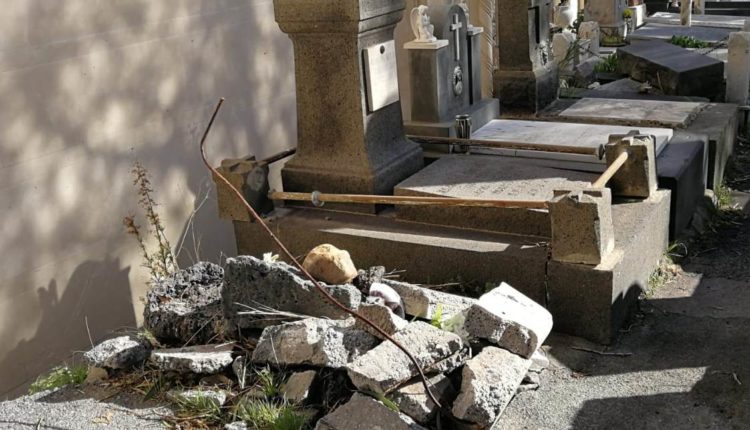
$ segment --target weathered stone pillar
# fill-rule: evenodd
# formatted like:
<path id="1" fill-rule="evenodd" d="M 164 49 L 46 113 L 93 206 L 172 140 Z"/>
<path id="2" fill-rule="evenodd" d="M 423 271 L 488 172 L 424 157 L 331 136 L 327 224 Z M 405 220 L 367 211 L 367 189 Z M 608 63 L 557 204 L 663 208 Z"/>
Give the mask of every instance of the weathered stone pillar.
<path id="1" fill-rule="evenodd" d="M 726 67 L 726 102 L 731 103 L 736 103 L 740 105 L 746 105 L 750 88 L 750 32 L 734 32 L 730 34 L 728 45 L 728 61 Z"/>
<path id="2" fill-rule="evenodd" d="M 296 156 L 288 162 L 282 172 L 284 191 L 382 194 L 392 194 L 394 185 L 423 167 L 423 155 L 420 147 L 405 138 L 399 94 L 393 33 L 405 6 L 405 0 L 274 0 L 275 16 L 280 28 L 289 35 L 294 44 L 298 125 L 298 146 Z"/>
<path id="3" fill-rule="evenodd" d="M 686 26 L 691 26 L 692 4 L 693 0 L 680 0 L 680 11 L 681 25 Z"/>
<path id="4" fill-rule="evenodd" d="M 558 70 L 552 59 L 549 32 L 550 0 L 496 0 L 497 49 L 498 67 L 494 75 L 494 85 L 495 97 L 500 100 L 502 110 L 525 113 L 537 113 L 556 99 L 559 85 L 558 78 Z"/>
<path id="5" fill-rule="evenodd" d="M 593 55 L 598 55 L 600 51 L 600 29 L 598 23 L 594 21 L 586 21 L 581 23 L 578 31 L 578 35 L 580 39 L 589 40 L 590 43 L 589 49 Z"/>
<path id="6" fill-rule="evenodd" d="M 611 210 L 611 194 L 609 188 L 573 191 L 565 190 L 554 190 L 554 197 L 549 203 L 552 235 L 550 244 L 552 260 L 559 262 L 578 264 L 598 265 L 614 250 L 614 233 Z"/>
<path id="7" fill-rule="evenodd" d="M 612 178 L 608 184 L 613 195 L 620 197 L 649 198 L 657 189 L 656 159 L 655 152 L 655 142 L 653 136 L 640 134 L 636 132 L 629 135 L 610 135 L 608 143 L 605 147 L 605 154 L 608 167 L 624 152 L 627 152 L 629 157 L 625 163 Z"/>

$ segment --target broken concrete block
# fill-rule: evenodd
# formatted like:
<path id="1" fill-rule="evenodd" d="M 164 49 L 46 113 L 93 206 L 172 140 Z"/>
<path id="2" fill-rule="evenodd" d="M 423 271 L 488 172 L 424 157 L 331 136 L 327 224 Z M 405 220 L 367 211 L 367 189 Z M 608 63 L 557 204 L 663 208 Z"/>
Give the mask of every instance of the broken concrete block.
<path id="1" fill-rule="evenodd" d="M 359 274 L 348 252 L 329 244 L 324 244 L 316 247 L 309 252 L 303 262 L 303 267 L 317 280 L 330 284 L 346 284 L 351 282 Z"/>
<path id="2" fill-rule="evenodd" d="M 415 423 L 408 417 L 392 410 L 377 400 L 356 392 L 350 401 L 319 420 L 315 428 L 317 430 L 371 430 L 375 428 L 394 430 L 424 430 L 424 428 Z"/>
<path id="3" fill-rule="evenodd" d="M 609 135 L 609 142 L 605 147 L 605 154 L 608 167 L 625 151 L 628 155 L 628 159 L 607 184 L 614 195 L 624 197 L 647 198 L 657 190 L 656 159 L 654 137 L 650 135 L 642 135 L 635 132 L 630 135 Z"/>
<path id="4" fill-rule="evenodd" d="M 614 231 L 611 208 L 611 194 L 608 188 L 572 191 L 564 190 L 554 190 L 554 197 L 549 203 L 549 211 L 552 229 L 552 235 L 550 244 L 552 259 L 558 262 L 578 264 L 599 265 L 614 249 Z"/>
<path id="5" fill-rule="evenodd" d="M 438 309 L 442 309 L 443 320 L 449 319 L 457 314 L 470 307 L 477 300 L 470 298 L 432 290 L 408 283 L 387 280 L 382 282 L 394 289 L 400 296 L 404 304 L 406 314 L 427 319 L 432 319 L 437 313 Z"/>
<path id="6" fill-rule="evenodd" d="M 227 398 L 227 393 L 222 390 L 172 390 L 167 393 L 167 397 L 174 402 L 178 404 L 193 403 L 198 400 L 208 402 L 212 402 L 218 408 L 222 407 L 226 402 Z"/>
<path id="7" fill-rule="evenodd" d="M 447 372 L 459 366 L 468 358 L 469 352 L 462 340 L 458 335 L 438 329 L 424 322 L 418 321 L 411 323 L 392 337 L 407 348 L 417 361 L 425 372 L 430 373 Z M 367 390 L 377 393 L 387 393 L 417 375 L 418 371 L 406 354 L 391 342 L 385 341 L 375 348 L 358 358 L 352 363 L 346 366 L 348 375 L 356 387 L 361 390 Z"/>
<path id="8" fill-rule="evenodd" d="M 382 304 L 366 303 L 359 306 L 358 313 L 374 323 L 388 334 L 393 335 L 408 325 L 407 321 L 393 313 L 390 308 Z M 378 332 L 369 325 L 358 319 L 356 319 L 355 328 L 365 331 L 381 339 L 384 339 Z"/>
<path id="9" fill-rule="evenodd" d="M 494 344 L 526 358 L 530 358 L 547 337 L 551 331 L 553 323 L 552 316 L 546 309 L 505 283 L 480 297 L 479 301 L 468 310 L 464 324 L 464 328 L 471 338 L 485 339 Z"/>
<path id="10" fill-rule="evenodd" d="M 303 402 L 308 398 L 311 387 L 317 375 L 316 371 L 311 370 L 309 371 L 295 373 L 290 376 L 280 391 L 285 398 L 293 403 L 298 404 Z"/>
<path id="11" fill-rule="evenodd" d="M 531 366 L 529 370 L 533 372 L 539 373 L 549 367 L 550 363 L 548 358 L 541 348 L 536 350 L 531 358 L 532 362 Z"/>
<path id="12" fill-rule="evenodd" d="M 348 317 L 347 313 L 327 301 L 315 288 L 314 284 L 308 280 L 296 269 L 286 263 L 266 261 L 249 256 L 226 259 L 225 285 L 223 289 L 224 315 L 232 324 L 242 328 L 262 328 L 286 321 L 282 316 L 276 319 L 267 316 L 241 315 L 240 313 L 248 309 L 242 305 L 254 307 L 263 306 L 278 310 L 307 316 L 340 319 Z M 323 287 L 347 308 L 357 309 L 362 299 L 361 293 L 352 285 L 339 285 L 327 286 Z"/>
<path id="13" fill-rule="evenodd" d="M 252 355 L 253 363 L 269 363 L 277 366 L 290 365 L 309 365 L 321 367 L 338 368 L 344 366 L 373 348 L 378 344 L 378 339 L 368 333 L 354 328 L 354 319 L 340 320 L 329 320 L 314 318 L 310 318 L 299 321 L 265 328 Z"/>
<path id="14" fill-rule="evenodd" d="M 170 349 L 154 350 L 151 355 L 150 362 L 163 371 L 174 371 L 182 373 L 209 374 L 215 374 L 224 370 L 229 367 L 233 360 L 232 355 L 233 345 L 229 344 L 223 345 L 209 345 Z"/>
<path id="15" fill-rule="evenodd" d="M 221 330 L 223 319 L 221 296 L 224 272 L 220 266 L 206 262 L 201 262 L 159 281 L 147 292 L 144 313 L 144 325 L 159 341 L 183 344 L 190 342 L 196 344 L 208 343 Z"/>
<path id="16" fill-rule="evenodd" d="M 492 347 L 486 347 L 481 353 L 467 362 L 462 371 L 462 383 L 459 395 L 454 402 L 452 410 L 454 416 L 462 420 L 478 424 L 482 428 L 489 428 L 502 413 L 516 392 L 529 368 L 531 361 L 503 349 Z"/>
<path id="17" fill-rule="evenodd" d="M 225 178 L 238 190 L 252 207 L 260 214 L 267 214 L 274 209 L 273 202 L 268 198 L 269 188 L 269 164 L 256 161 L 255 155 L 240 159 L 223 159 L 221 165 L 217 170 Z M 214 175 L 214 179 L 218 204 L 219 218 L 232 221 L 251 221 L 252 218 L 243 203 L 229 187 Z"/>
<path id="18" fill-rule="evenodd" d="M 426 424 L 432 420 L 438 412 L 438 408 L 430 398 L 425 389 L 421 378 L 414 378 L 412 381 L 400 388 L 392 394 L 391 398 L 398 407 L 401 412 L 411 417 L 417 422 L 421 424 Z M 438 374 L 429 379 L 432 392 L 442 404 L 448 404 L 454 399 L 457 394 L 455 388 L 449 379 L 444 374 Z"/>
<path id="19" fill-rule="evenodd" d="M 151 350 L 151 344 L 145 339 L 135 336 L 121 336 L 113 339 L 106 340 L 84 354 L 84 358 L 89 366 L 110 369 L 129 369 L 144 362 L 148 357 Z"/>

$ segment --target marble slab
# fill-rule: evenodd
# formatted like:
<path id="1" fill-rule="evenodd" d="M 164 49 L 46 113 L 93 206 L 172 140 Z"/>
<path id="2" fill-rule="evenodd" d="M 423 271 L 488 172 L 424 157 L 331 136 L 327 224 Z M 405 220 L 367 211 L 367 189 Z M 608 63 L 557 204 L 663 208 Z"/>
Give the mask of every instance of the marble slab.
<path id="1" fill-rule="evenodd" d="M 691 21 L 692 26 L 705 27 L 712 27 L 727 28 L 735 30 L 743 30 L 744 26 L 744 22 L 746 17 L 742 16 L 714 15 L 702 15 L 692 14 Z M 653 23 L 666 24 L 680 26 L 680 13 L 658 12 L 644 19 L 646 23 Z"/>
<path id="2" fill-rule="evenodd" d="M 619 121 L 630 124 L 634 123 L 659 127 L 678 128 L 685 128 L 694 120 L 698 113 L 706 107 L 706 103 L 646 100 L 610 99 L 604 98 L 583 98 L 559 114 L 560 117 L 577 119 L 594 122 L 611 121 Z"/>
<path id="3" fill-rule="evenodd" d="M 722 41 L 727 40 L 732 29 L 728 28 L 714 27 L 688 26 L 679 26 L 655 23 L 650 23 L 638 28 L 635 32 L 628 34 L 628 39 L 633 40 L 641 40 L 656 39 L 668 41 L 674 36 L 694 37 L 696 39 L 711 43 L 716 43 Z"/>
<path id="4" fill-rule="evenodd" d="M 374 112 L 399 100 L 399 92 L 396 62 L 396 57 L 395 42 L 392 40 L 385 43 L 367 48 L 364 52 L 367 89 L 367 96 L 369 111 Z"/>

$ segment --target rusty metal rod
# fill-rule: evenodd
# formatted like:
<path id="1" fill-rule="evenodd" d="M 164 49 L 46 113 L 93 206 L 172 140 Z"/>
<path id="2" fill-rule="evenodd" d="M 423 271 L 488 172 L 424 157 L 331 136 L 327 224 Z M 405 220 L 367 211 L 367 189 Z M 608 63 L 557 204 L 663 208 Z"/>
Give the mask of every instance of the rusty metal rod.
<path id="1" fill-rule="evenodd" d="M 588 147 L 582 147 L 555 145 L 545 145 L 530 143 L 525 143 L 469 139 L 439 137 L 408 135 L 409 139 L 419 143 L 446 145 L 456 145 L 473 146 L 489 148 L 524 150 L 585 155 L 593 155 L 600 159 L 604 157 L 604 144 L 594 148 Z"/>
<path id="2" fill-rule="evenodd" d="M 296 148 L 292 148 L 279 153 L 260 161 L 260 164 L 266 165 L 274 163 L 286 158 L 295 154 L 297 150 Z"/>
<path id="3" fill-rule="evenodd" d="M 622 152 L 614 161 L 603 173 L 596 181 L 591 184 L 591 188 L 602 188 L 606 186 L 606 185 L 625 163 L 628 160 L 629 156 L 627 152 Z"/>
<path id="4" fill-rule="evenodd" d="M 310 202 L 319 207 L 322 203 L 376 204 L 415 206 L 437 206 L 505 208 L 545 209 L 549 206 L 546 201 L 500 200 L 478 199 L 470 199 L 442 197 L 401 196 L 379 195 L 335 194 L 328 194 L 316 192 L 311 193 L 289 192 L 272 192 L 267 196 L 272 200 L 295 201 Z"/>

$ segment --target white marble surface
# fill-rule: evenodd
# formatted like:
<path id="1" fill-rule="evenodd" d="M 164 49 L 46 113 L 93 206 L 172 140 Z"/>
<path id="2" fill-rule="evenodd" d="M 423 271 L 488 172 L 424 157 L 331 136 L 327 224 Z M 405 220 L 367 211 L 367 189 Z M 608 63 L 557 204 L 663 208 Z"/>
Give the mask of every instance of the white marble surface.
<path id="1" fill-rule="evenodd" d="M 691 25 L 695 26 L 712 27 L 729 28 L 739 30 L 743 30 L 746 17 L 742 16 L 708 15 L 692 15 L 691 20 Z M 656 23 L 676 25 L 680 25 L 680 14 L 676 13 L 662 12 L 658 12 L 644 19 L 646 23 Z"/>
<path id="2" fill-rule="evenodd" d="M 705 103 L 648 100 L 593 98 L 583 98 L 562 112 L 559 116 L 565 118 L 590 119 L 598 121 L 607 119 L 638 122 L 645 122 L 663 127 L 676 128 L 684 128 L 691 122 L 700 111 L 706 107 Z"/>

